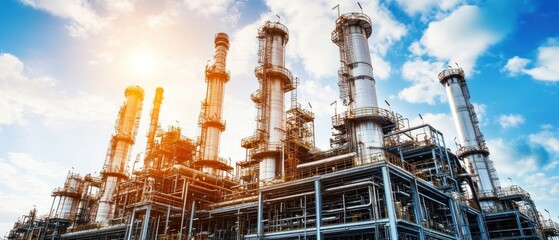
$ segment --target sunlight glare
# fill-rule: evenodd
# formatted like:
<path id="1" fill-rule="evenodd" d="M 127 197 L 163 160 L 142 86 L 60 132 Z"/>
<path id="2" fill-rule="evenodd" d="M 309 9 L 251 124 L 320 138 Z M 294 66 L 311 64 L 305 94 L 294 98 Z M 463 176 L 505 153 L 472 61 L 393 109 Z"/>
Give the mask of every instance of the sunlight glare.
<path id="1" fill-rule="evenodd" d="M 156 71 L 156 61 L 153 55 L 147 52 L 137 52 L 132 55 L 131 59 L 132 71 L 136 74 L 143 76 L 149 76 L 153 75 Z"/>

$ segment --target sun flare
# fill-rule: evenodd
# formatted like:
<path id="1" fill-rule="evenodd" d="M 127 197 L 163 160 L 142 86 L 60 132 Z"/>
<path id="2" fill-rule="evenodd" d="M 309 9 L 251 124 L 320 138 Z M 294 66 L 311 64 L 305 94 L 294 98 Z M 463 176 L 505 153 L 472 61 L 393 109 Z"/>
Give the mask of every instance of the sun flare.
<path id="1" fill-rule="evenodd" d="M 131 55 L 131 69 L 133 72 L 135 74 L 143 76 L 149 76 L 153 75 L 156 71 L 156 62 L 155 58 L 152 53 L 146 52 L 137 52 Z"/>

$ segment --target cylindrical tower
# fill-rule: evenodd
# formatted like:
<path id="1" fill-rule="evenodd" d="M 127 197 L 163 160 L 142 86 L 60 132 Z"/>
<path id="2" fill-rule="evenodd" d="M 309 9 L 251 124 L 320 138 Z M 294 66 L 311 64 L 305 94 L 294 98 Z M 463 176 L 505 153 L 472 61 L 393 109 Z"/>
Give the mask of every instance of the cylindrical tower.
<path id="1" fill-rule="evenodd" d="M 163 88 L 159 87 L 155 89 L 157 90 L 156 91 L 153 104 L 153 108 L 151 112 L 151 117 L 150 124 L 147 136 L 147 141 L 145 153 L 148 154 L 153 150 L 154 144 L 155 135 L 158 127 L 158 122 L 160 110 L 160 108 L 163 98 L 163 92 L 164 92 Z"/>
<path id="2" fill-rule="evenodd" d="M 461 145 L 457 151 L 457 155 L 460 159 L 464 159 L 468 165 L 467 169 L 469 170 L 477 184 L 477 190 L 481 205 L 483 209 L 495 207 L 496 190 L 499 186 L 497 174 L 492 161 L 488 157 L 489 153 L 482 133 L 479 128 L 477 116 L 473 106 L 470 101 L 470 96 L 466 82 L 464 71 L 460 68 L 443 70 L 438 76 L 440 83 L 445 86 L 451 110 Z"/>
<path id="3" fill-rule="evenodd" d="M 101 191 L 101 195 L 97 211 L 96 221 L 104 221 L 111 218 L 114 211 L 114 201 L 112 201 L 113 194 L 118 184 L 123 180 L 128 178 L 125 171 L 125 167 L 127 163 L 131 146 L 134 144 L 141 115 L 144 92 L 142 88 L 138 86 L 130 86 L 125 91 L 126 101 L 120 110 L 117 124 L 115 127 L 116 133 L 112 136 L 102 172 L 103 185 Z"/>
<path id="4" fill-rule="evenodd" d="M 53 190 L 52 195 L 54 198 L 58 198 L 58 202 L 55 213 L 55 216 L 50 217 L 54 217 L 73 220 L 76 214 L 77 209 L 80 199 L 82 189 L 81 188 L 82 182 L 81 177 L 77 174 L 69 172 L 66 180 L 62 188 L 57 188 Z"/>
<path id="5" fill-rule="evenodd" d="M 338 84 L 340 89 L 340 97 L 344 105 L 348 106 L 349 110 L 343 117 L 348 124 L 350 138 L 349 142 L 351 150 L 360 152 L 363 161 L 370 159 L 369 156 L 382 152 L 383 143 L 383 134 L 381 122 L 389 115 L 383 114 L 387 111 L 378 108 L 377 98 L 369 48 L 367 39 L 371 36 L 372 30 L 371 21 L 369 17 L 361 13 L 348 13 L 340 16 L 336 21 L 336 27 L 332 34 L 332 41 L 339 47 L 341 67 L 338 72 L 340 80 Z"/>
<path id="6" fill-rule="evenodd" d="M 255 74 L 259 81 L 260 85 L 259 89 L 250 96 L 255 103 L 257 108 L 257 129 L 254 136 L 244 139 L 242 145 L 250 147 L 250 159 L 259 162 L 259 182 L 263 183 L 271 181 L 283 175 L 283 165 L 282 161 L 283 147 L 283 142 L 286 137 L 284 100 L 285 92 L 294 90 L 292 73 L 285 66 L 285 46 L 288 41 L 288 29 L 281 23 L 267 21 L 259 30 L 258 34 L 259 44 L 258 61 L 260 65 L 255 70 Z"/>
<path id="7" fill-rule="evenodd" d="M 229 36 L 225 33 L 219 33 L 215 35 L 215 47 L 214 64 L 205 68 L 206 79 L 207 85 L 206 98 L 202 103 L 200 115 L 198 124 L 201 128 L 200 143 L 200 149 L 198 158 L 196 164 L 202 171 L 221 176 L 227 171 L 232 169 L 225 160 L 219 157 L 219 147 L 221 134 L 225 129 L 225 122 L 222 118 L 223 108 L 224 88 L 230 77 L 229 73 L 226 69 L 226 59 L 229 46 Z"/>

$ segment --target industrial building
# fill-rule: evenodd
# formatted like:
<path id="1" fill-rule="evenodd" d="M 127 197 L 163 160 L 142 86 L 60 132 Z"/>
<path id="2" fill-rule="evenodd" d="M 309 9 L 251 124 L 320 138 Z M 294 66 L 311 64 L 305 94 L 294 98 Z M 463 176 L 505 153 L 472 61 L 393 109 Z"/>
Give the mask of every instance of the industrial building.
<path id="1" fill-rule="evenodd" d="M 260 86 L 250 97 L 256 108 L 256 129 L 241 141 L 240 146 L 246 149 L 246 158 L 234 164 L 219 155 L 221 133 L 226 130 L 226 121 L 222 118 L 224 86 L 231 78 L 226 64 L 230 38 L 224 33 L 216 33 L 214 63 L 205 68 L 207 89 L 198 120 L 201 135 L 196 139 L 185 138 L 178 126 L 159 128 L 159 114 L 163 104 L 164 89 L 157 88 L 152 108 L 144 160 L 141 167 L 127 169 L 131 149 L 135 142 L 145 91 L 137 85 L 125 89 L 126 99 L 118 114 L 115 132 L 110 141 L 101 175 L 69 173 L 63 187 L 53 189 L 51 214 L 41 217 L 33 210 L 16 222 L 8 239 L 292 239 L 550 239 L 559 237 L 559 225 L 551 220 L 544 220 L 527 192 L 519 186 L 501 187 L 473 107 L 463 71 L 459 68 L 444 69 L 437 77 L 446 91 L 460 141 L 459 148 L 455 154 L 446 146 L 443 133 L 428 124 L 410 126 L 408 119 L 392 111 L 379 108 L 368 41 L 373 32 L 370 18 L 362 13 L 340 14 L 330 38 L 339 48 L 341 66 L 338 71 L 340 99 L 346 110 L 331 117 L 332 133 L 329 150 L 315 148 L 314 113 L 302 107 L 297 98 L 298 79 L 285 66 L 285 51 L 289 38 L 288 28 L 279 22 L 266 22 L 258 31 L 258 65 L 254 70 Z M 290 105 L 286 106 L 286 93 L 290 94 Z"/>

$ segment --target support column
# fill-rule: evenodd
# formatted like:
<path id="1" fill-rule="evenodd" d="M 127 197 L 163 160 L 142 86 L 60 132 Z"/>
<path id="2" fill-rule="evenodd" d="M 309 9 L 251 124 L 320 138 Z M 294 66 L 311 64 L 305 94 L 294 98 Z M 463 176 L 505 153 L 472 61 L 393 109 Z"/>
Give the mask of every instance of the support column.
<path id="1" fill-rule="evenodd" d="M 168 232 L 168 227 L 170 212 L 170 206 L 168 206 L 166 217 L 165 224 L 165 228 L 164 233 L 167 234 Z"/>
<path id="2" fill-rule="evenodd" d="M 190 238 L 192 234 L 193 223 L 195 211 L 195 202 L 197 201 L 193 201 L 192 203 L 191 216 L 190 215 L 189 229 L 187 237 L 187 239 L 191 239 Z"/>
<path id="3" fill-rule="evenodd" d="M 478 226 L 480 230 L 480 235 L 482 240 L 487 240 L 489 239 L 489 235 L 486 229 L 485 223 L 483 215 L 484 214 L 480 212 L 477 216 Z"/>
<path id="4" fill-rule="evenodd" d="M 257 238 L 259 239 L 263 239 L 263 228 L 262 224 L 263 218 L 263 205 L 262 192 L 259 191 L 258 200 L 257 220 Z"/>
<path id="5" fill-rule="evenodd" d="M 423 214 L 419 197 L 418 189 L 416 179 L 414 178 L 411 182 L 412 196 L 414 208 L 414 212 L 415 216 L 416 216 L 415 221 L 418 226 L 419 230 L 419 238 L 420 240 L 424 240 L 425 239 L 423 226 L 422 224 Z"/>
<path id="6" fill-rule="evenodd" d="M 130 224 L 128 232 L 127 240 L 131 240 L 132 233 L 134 225 L 135 220 L 135 216 L 136 210 L 135 208 L 132 212 L 131 219 L 129 224 Z"/>
<path id="7" fill-rule="evenodd" d="M 185 178 L 184 181 L 186 181 L 186 184 L 183 184 L 183 205 L 182 209 L 181 218 L 180 231 L 179 240 L 182 240 L 184 221 L 184 217 L 186 205 L 188 194 L 189 183 Z"/>
<path id="8" fill-rule="evenodd" d="M 463 225 L 460 221 L 459 223 L 459 218 L 456 206 L 453 198 L 449 198 L 449 207 L 451 214 L 452 219 L 454 224 L 455 235 L 457 238 L 458 239 L 464 239 L 460 237 L 464 234 L 461 234 L 460 229 Z"/>
<path id="9" fill-rule="evenodd" d="M 390 229 L 390 239 L 393 240 L 397 240 L 398 238 L 397 228 L 396 223 L 396 216 L 394 204 L 393 199 L 393 195 L 392 191 L 390 178 L 389 174 L 389 170 L 387 166 L 381 167 L 382 171 L 384 188 L 385 196 L 385 201 L 387 208 L 387 214 L 389 219 Z"/>
<path id="10" fill-rule="evenodd" d="M 519 216 L 519 213 L 517 212 L 515 213 L 516 221 L 518 226 L 519 232 L 520 230 L 520 234 L 523 238 L 525 236 L 521 223 Z"/>
<path id="11" fill-rule="evenodd" d="M 316 239 L 318 240 L 322 240 L 323 238 L 321 233 L 322 219 L 322 205 L 321 188 L 321 184 L 319 179 L 318 179 L 314 181 L 315 191 L 315 202 L 316 222 Z"/>
<path id="12" fill-rule="evenodd" d="M 147 239 L 147 234 L 149 226 L 150 217 L 151 209 L 151 205 L 147 205 L 146 212 L 144 217 L 142 230 L 141 239 Z"/>

